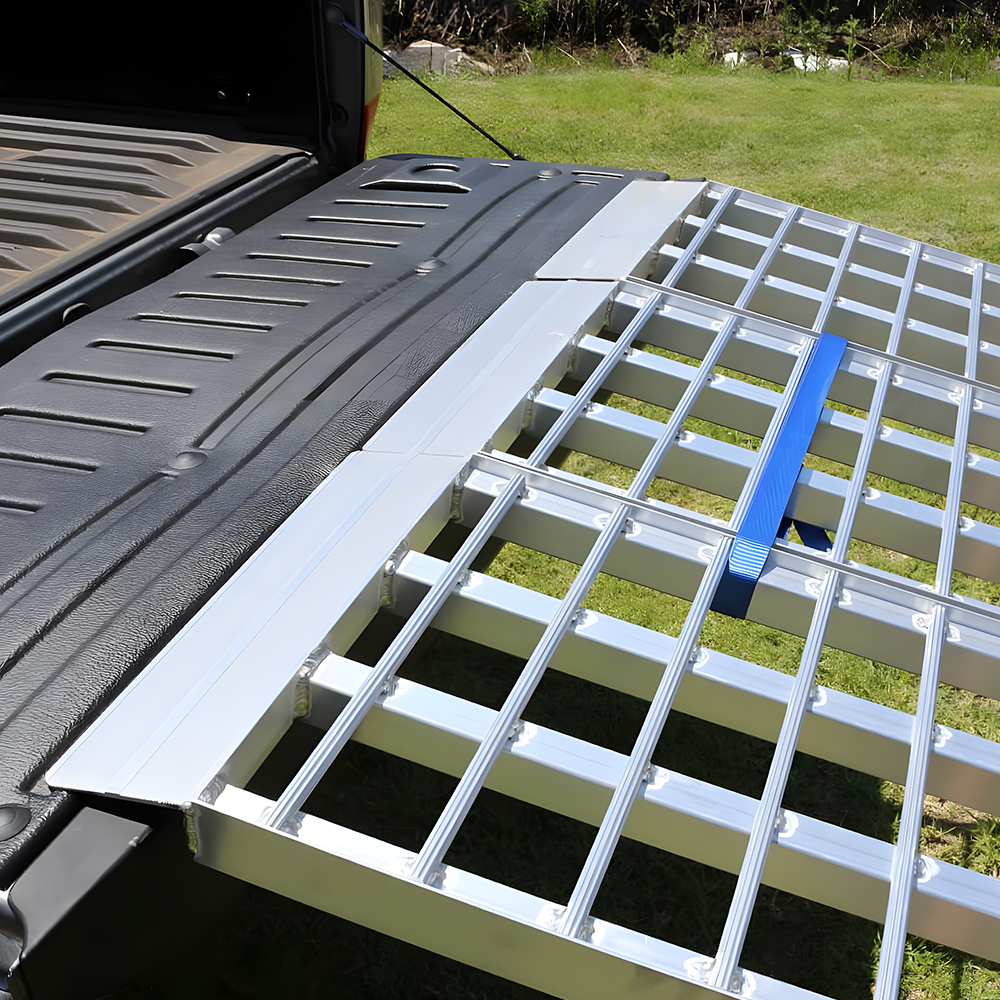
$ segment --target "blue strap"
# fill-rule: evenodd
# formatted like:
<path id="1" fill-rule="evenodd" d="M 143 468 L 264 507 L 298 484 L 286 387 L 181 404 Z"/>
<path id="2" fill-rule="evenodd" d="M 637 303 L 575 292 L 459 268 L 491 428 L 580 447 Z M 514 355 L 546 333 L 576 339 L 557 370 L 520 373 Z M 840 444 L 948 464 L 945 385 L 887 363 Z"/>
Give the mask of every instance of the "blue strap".
<path id="1" fill-rule="evenodd" d="M 779 532 L 807 450 L 816 428 L 829 390 L 847 345 L 844 339 L 823 332 L 814 344 L 802 378 L 796 388 L 783 425 L 740 524 L 736 525 L 737 535 L 712 605 L 712 610 L 741 618 L 745 617 L 757 583 L 772 545 Z M 822 529 L 795 522 L 803 542 L 811 547 L 825 549 L 829 542 Z M 824 545 L 816 533 L 827 539 Z"/>

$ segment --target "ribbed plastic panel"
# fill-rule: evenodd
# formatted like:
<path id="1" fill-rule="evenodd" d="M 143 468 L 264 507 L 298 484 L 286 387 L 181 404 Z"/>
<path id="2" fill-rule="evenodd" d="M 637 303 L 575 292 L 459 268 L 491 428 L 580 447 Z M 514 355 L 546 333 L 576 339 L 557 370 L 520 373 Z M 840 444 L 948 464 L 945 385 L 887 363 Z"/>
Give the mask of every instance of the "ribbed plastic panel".
<path id="1" fill-rule="evenodd" d="M 66 326 L 0 369 L 0 800 L 23 803 L 33 810 L 33 823 L 19 836 L 0 843 L 0 865 L 18 866 L 17 854 L 66 796 L 25 790 L 68 740 L 316 486 L 377 427 L 563 243 L 639 174 L 580 178 L 565 166 L 419 158 L 374 160 L 335 180 L 162 280 Z"/>
<path id="2" fill-rule="evenodd" d="M 0 311 L 170 218 L 174 218 L 245 177 L 300 151 L 284 147 L 224 141 L 210 136 L 0 116 Z"/>

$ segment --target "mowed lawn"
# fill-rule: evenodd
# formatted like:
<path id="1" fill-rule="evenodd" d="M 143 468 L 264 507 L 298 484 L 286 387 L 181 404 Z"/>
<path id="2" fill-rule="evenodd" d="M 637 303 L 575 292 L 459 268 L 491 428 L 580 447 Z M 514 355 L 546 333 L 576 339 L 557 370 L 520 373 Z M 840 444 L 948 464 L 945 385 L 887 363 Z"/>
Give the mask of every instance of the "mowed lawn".
<path id="1" fill-rule="evenodd" d="M 443 94 L 505 143 L 531 159 L 666 171 L 675 177 L 705 176 L 986 259 L 1000 261 L 1000 153 L 993 142 L 1000 124 L 1000 86 L 932 85 L 911 80 L 847 80 L 841 74 L 779 75 L 758 71 L 677 71 L 678 64 L 632 70 L 555 68 L 536 53 L 534 71 L 523 76 L 434 80 Z M 879 927 L 772 893 L 762 900 L 744 959 L 771 963 L 787 977 L 833 996 L 864 996 L 875 977 Z M 800 756 L 786 796 L 806 812 L 849 825 L 871 836 L 893 840 L 903 789 Z M 486 141 L 404 80 L 387 84 L 372 151 L 498 156 Z M 681 735 L 666 737 L 674 766 L 753 793 L 753 770 L 766 770 L 770 748 L 741 742 L 692 720 Z M 903 997 L 1000 997 L 998 967 L 913 939 L 908 947 Z M 995 875 L 1000 871 L 1000 835 L 994 818 L 930 799 L 921 849 L 930 854 Z M 915 676 L 828 648 L 819 664 L 819 682 L 912 713 L 919 684 Z M 793 673 L 803 646 L 799 638 L 711 614 L 701 638 L 708 646 Z M 589 607 L 677 635 L 687 604 L 601 575 L 585 603 Z M 576 567 L 507 544 L 488 572 L 561 598 Z M 1000 740 L 1000 705 L 942 685 L 938 701 L 939 722 Z M 727 880 L 705 878 L 700 897 L 687 895 L 664 876 L 650 874 L 644 883 L 707 926 L 725 906 Z M 933 584 L 933 566 L 865 545 L 852 555 L 871 565 Z M 726 518 L 733 505 L 665 483 L 656 496 Z M 570 452 L 555 459 L 563 468 L 611 483 L 625 470 Z M 955 584 L 958 592 L 995 602 L 1000 595 L 998 586 L 969 580 Z M 888 481 L 881 486 L 937 507 L 941 498 Z M 611 404 L 648 416 L 646 404 L 616 396 Z M 798 948 L 776 946 L 772 938 L 789 932 L 800 937 Z M 977 519 L 1000 523 L 993 511 L 968 510 Z M 829 472 L 823 459 L 809 459 L 810 466 Z M 599 706 L 580 705 L 581 717 Z M 698 433 L 719 434 L 708 425 Z"/>
<path id="2" fill-rule="evenodd" d="M 658 68 L 581 70 L 557 53 L 566 69 L 538 68 L 528 75 L 487 78 L 469 75 L 454 80 L 434 79 L 442 95 L 516 152 L 536 160 L 667 171 L 672 177 L 707 177 L 993 261 L 1000 260 L 1000 86 L 925 83 L 910 79 L 848 80 L 842 73 L 775 74 L 760 70 L 707 69 L 680 73 L 665 62 Z M 501 156 L 489 143 L 407 79 L 386 81 L 369 154 L 408 152 L 477 156 Z"/>

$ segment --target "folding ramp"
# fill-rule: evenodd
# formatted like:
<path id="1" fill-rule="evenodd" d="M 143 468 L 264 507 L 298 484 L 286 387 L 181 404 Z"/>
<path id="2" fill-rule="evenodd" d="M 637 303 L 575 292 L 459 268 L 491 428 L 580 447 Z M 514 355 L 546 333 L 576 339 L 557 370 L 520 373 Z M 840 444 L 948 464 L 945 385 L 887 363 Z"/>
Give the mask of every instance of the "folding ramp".
<path id="1" fill-rule="evenodd" d="M 349 455 L 194 617 L 46 776 L 51 786 L 184 807 L 198 862 L 562 998 L 725 994 L 779 999 L 816 995 L 752 968 L 740 956 L 761 884 L 885 924 L 875 998 L 896 997 L 907 933 L 1000 960 L 1000 886 L 996 879 L 918 853 L 925 793 L 1000 814 L 1000 746 L 935 722 L 935 700 L 941 683 L 1000 699 L 1000 615 L 993 605 L 955 592 L 963 580 L 1000 581 L 1000 463 L 990 450 L 1000 438 L 1000 267 L 716 183 L 633 181 L 507 300 L 358 450 Z M 663 866 L 684 857 L 737 875 L 716 946 L 701 953 L 602 918 L 595 901 L 621 838 L 649 846 Z M 550 899 L 461 867 L 448 853 L 483 787 L 588 824 L 590 845 L 565 896 Z M 321 817 L 312 808 L 328 770 L 352 739 L 454 777 L 449 795 L 413 851 Z M 795 749 L 906 786 L 896 845 L 783 806 Z M 672 709 L 769 741 L 774 755 L 759 799 L 677 772 L 655 749 Z M 531 695 L 552 671 L 645 700 L 645 717 L 629 749 L 615 749 L 532 719 Z M 441 684 L 409 677 L 431 628 L 519 658 L 509 686 L 489 705 L 457 692 L 481 664 L 456 658 Z M 915 715 L 815 683 L 824 646 L 920 675 Z M 702 636 L 709 614 L 779 628 L 804 650 L 793 674 L 716 650 Z M 626 580 L 684 608 L 673 634 L 596 610 L 588 597 L 598 578 Z M 507 541 L 572 564 L 560 598 L 499 577 L 488 560 Z M 319 734 L 270 796 L 246 788 L 284 734 L 307 723 Z M 932 585 L 865 564 L 875 547 L 934 564 Z M 727 518 L 678 505 L 663 497 L 725 498 Z M 873 475 L 919 489 L 874 489 Z"/>

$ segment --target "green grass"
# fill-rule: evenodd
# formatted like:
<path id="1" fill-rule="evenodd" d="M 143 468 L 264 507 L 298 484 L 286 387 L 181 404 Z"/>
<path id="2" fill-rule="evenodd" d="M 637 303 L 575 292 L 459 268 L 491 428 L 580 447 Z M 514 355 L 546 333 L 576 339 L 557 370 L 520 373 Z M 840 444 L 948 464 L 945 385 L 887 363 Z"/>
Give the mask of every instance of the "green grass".
<path id="1" fill-rule="evenodd" d="M 991 147 L 1000 117 L 1000 87 L 983 85 L 927 85 L 908 80 L 847 80 L 838 74 L 779 75 L 758 71 L 679 71 L 668 63 L 629 72 L 601 69 L 551 71 L 536 55 L 536 71 L 518 78 L 437 80 L 444 95 L 518 151 L 534 159 L 667 171 L 674 177 L 704 176 L 987 259 L 1000 260 L 1000 158 Z M 747 944 L 748 953 L 792 979 L 805 968 L 803 984 L 840 996 L 865 996 L 878 956 L 878 928 L 821 908 L 771 892 L 762 895 Z M 903 796 L 900 787 L 799 755 L 785 800 L 799 809 L 892 841 Z M 412 89 L 394 81 L 386 87 L 372 153 L 446 151 L 458 155 L 496 155 L 489 145 Z M 674 767 L 751 793 L 766 773 L 767 745 L 682 718 L 669 726 L 659 749 Z M 907 948 L 902 997 L 1000 997 L 1000 967 L 912 938 Z M 921 849 L 942 859 L 993 875 L 1000 874 L 1000 823 L 956 804 L 928 799 Z M 907 672 L 826 647 L 818 668 L 819 683 L 905 711 L 915 710 L 919 680 Z M 802 639 L 712 614 L 701 636 L 704 644 L 789 673 L 797 669 Z M 677 635 L 688 604 L 602 575 L 588 594 L 587 607 Z M 507 544 L 489 567 L 493 575 L 561 597 L 567 590 L 576 566 Z M 1000 740 L 1000 704 L 941 684 L 937 716 L 942 724 Z M 933 564 L 855 541 L 850 557 L 921 582 L 933 582 Z M 634 472 L 577 452 L 560 451 L 552 462 L 568 471 L 624 489 Z M 659 480 L 650 495 L 716 517 L 728 517 L 733 502 Z M 827 931 L 817 939 L 800 932 L 802 951 L 793 963 L 769 955 L 768 939 L 806 924 Z M 728 878 L 698 874 L 704 902 L 696 921 L 715 927 Z M 873 476 L 870 485 L 939 507 L 942 498 L 908 485 Z M 996 603 L 1000 587 L 956 575 L 955 591 Z M 689 430 L 753 447 L 756 441 L 702 421 L 690 421 Z M 601 402 L 662 420 L 648 403 L 610 395 Z M 808 971 L 838 967 L 838 955 L 851 955 L 835 985 Z M 810 466 L 842 476 L 850 471 L 822 459 L 811 459 Z M 966 514 L 996 523 L 995 512 L 969 509 Z"/>
<path id="2" fill-rule="evenodd" d="M 536 160 L 667 171 L 674 177 L 704 176 L 990 260 L 1000 260 L 1000 160 L 994 143 L 1000 121 L 1000 86 L 925 83 L 892 79 L 848 81 L 840 74 L 773 74 L 762 70 L 673 72 L 664 64 L 635 70 L 540 70 L 527 75 L 433 81 L 444 96 L 514 150 Z M 497 149 L 408 81 L 386 81 L 369 154 L 406 152 L 480 156 L 498 156 Z"/>

